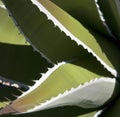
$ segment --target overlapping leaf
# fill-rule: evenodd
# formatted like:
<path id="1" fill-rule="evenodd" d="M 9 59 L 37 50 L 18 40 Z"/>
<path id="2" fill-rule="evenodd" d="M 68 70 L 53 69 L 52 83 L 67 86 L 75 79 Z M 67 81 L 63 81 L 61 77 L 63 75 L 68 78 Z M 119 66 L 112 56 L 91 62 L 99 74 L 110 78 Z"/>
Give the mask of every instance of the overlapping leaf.
<path id="1" fill-rule="evenodd" d="M 92 69 L 88 70 L 80 66 L 86 64 L 88 59 L 84 60 L 85 61 L 80 60 L 76 62 L 70 63 L 61 63 L 55 66 L 51 69 L 49 69 L 47 73 L 43 74 L 42 78 L 38 81 L 37 80 L 34 86 L 33 86 L 26 92 L 16 100 L 12 102 L 12 104 L 7 107 L 3 110 L 2 109 L 1 114 L 6 113 L 13 112 L 17 113 L 18 111 L 19 113 L 36 111 L 66 105 L 75 105 L 79 106 L 83 108 L 95 108 L 101 106 L 107 102 L 112 96 L 116 92 L 115 87 L 118 86 L 116 83 L 115 79 L 105 78 L 101 78 L 104 74 L 104 76 L 109 76 L 108 72 L 104 69 L 102 69 L 101 65 L 98 63 L 93 65 L 95 65 L 97 69 L 97 70 L 102 72 L 96 73 L 92 72 Z M 96 63 L 93 59 L 92 54 L 91 57 L 87 57 L 93 62 L 91 64 Z M 89 93 L 94 93 L 90 96 Z M 14 108 L 12 110 L 8 107 Z M 86 90 L 91 90 L 86 92 L 85 94 Z M 100 78 L 100 79 L 97 80 L 96 78 Z M 89 63 L 88 68 L 90 69 L 89 67 Z M 88 82 L 87 84 L 85 83 Z M 77 92 L 77 97 L 76 95 Z M 101 96 L 96 96 L 99 95 Z"/>
<path id="2" fill-rule="evenodd" d="M 12 99 L 14 99 L 12 95 L 13 94 L 19 95 L 22 94 L 15 89 L 6 86 L 8 85 L 12 86 L 12 84 L 16 84 L 17 85 L 21 83 L 20 82 L 24 84 L 29 85 L 33 84 L 32 80 L 37 78 L 40 77 L 40 72 L 44 72 L 48 69 L 46 67 L 50 66 L 45 59 L 41 57 L 38 53 L 34 52 L 31 46 L 27 46 L 28 44 L 29 43 L 25 43 L 25 41 L 24 37 L 20 34 L 18 34 L 19 32 L 17 28 L 13 23 L 11 19 L 8 15 L 6 9 L 2 7 L 0 7 L 0 67 L 0 80 L 2 80 L 3 84 L 4 85 L 0 87 L 0 94 L 2 94 L 0 97 L 0 101 L 5 100 L 5 97 Z M 19 88 L 23 91 L 25 87 L 21 89 L 21 85 Z M 8 91 L 10 93 L 5 93 Z M 9 84 L 12 83 L 11 85 Z M 16 82 L 17 80 L 18 82 Z M 15 83 L 19 83 L 17 84 Z M 27 85 L 26 87 L 28 87 Z"/>
<path id="3" fill-rule="evenodd" d="M 0 114 L 11 113 L 23 113 L 37 111 L 65 105 L 75 105 L 79 106 L 83 108 L 96 108 L 101 106 L 105 104 L 116 96 L 119 88 L 118 83 L 115 79 L 109 78 L 107 77 L 112 77 L 107 71 L 111 72 L 114 76 L 118 76 L 120 68 L 119 65 L 120 56 L 119 53 L 119 48 L 116 44 L 90 29 L 86 29 L 82 24 L 88 25 L 88 27 L 95 27 L 86 23 L 91 21 L 91 16 L 89 16 L 88 21 L 82 21 L 85 17 L 81 15 L 83 19 L 80 19 L 71 13 L 70 5 L 66 6 L 67 0 L 65 3 L 65 10 L 73 16 L 71 16 L 50 1 L 48 0 L 25 0 L 27 1 L 21 0 L 16 1 L 12 0 L 3 0 L 8 8 L 10 16 L 12 16 L 16 24 L 20 30 L 31 44 L 33 48 L 43 55 L 46 59 L 53 63 L 60 61 L 66 61 L 71 63 L 61 63 L 55 66 L 47 72 L 43 74 L 41 79 L 34 84 L 30 89 L 4 109 L 0 111 Z M 107 35 L 107 32 L 104 33 L 105 28 L 104 26 L 100 26 L 101 22 L 100 17 L 98 13 L 95 9 L 99 10 L 98 7 L 96 9 L 97 1 L 90 1 L 88 7 L 92 6 L 91 11 L 94 11 L 95 15 L 94 16 L 97 20 L 96 24 L 98 28 L 100 25 L 99 31 Z M 85 0 L 86 1 L 79 1 L 83 7 L 86 8 L 85 3 L 89 2 Z M 75 3 L 75 7 L 77 7 L 77 0 Z M 102 67 L 104 66 L 107 70 Z M 96 57 L 98 61 L 94 58 Z M 93 2 L 95 2 L 94 6 Z"/>
<path id="4" fill-rule="evenodd" d="M 99 31 L 98 32 L 107 36 L 110 35 L 111 37 L 112 33 L 111 35 L 109 30 L 111 29 L 109 29 L 107 30 L 106 26 L 106 22 L 102 20 L 105 18 L 102 16 L 101 15 L 99 12 L 100 12 L 100 8 L 99 10 L 96 2 L 96 0 L 73 0 L 69 1 L 69 0 L 64 1 L 64 3 L 63 5 L 63 1 L 59 0 L 50 0 L 53 2 L 69 13 L 71 15 L 79 21 L 85 26 L 88 28 L 94 29 L 95 31 Z"/>
<path id="5" fill-rule="evenodd" d="M 120 39 L 120 1 L 118 0 L 111 0 L 113 1 L 109 0 L 105 1 L 102 0 L 98 0 L 98 2 L 100 6 L 100 8 L 102 11 L 107 23 L 110 28 L 112 32 L 116 37 L 118 39 Z"/>
<path id="6" fill-rule="evenodd" d="M 7 12 L 5 7 L 2 6 L 4 5 L 0 6 L 0 42 L 4 43 L 13 44 L 24 45 L 28 45 L 28 43 L 25 43 L 25 39 L 23 35 L 21 35 L 17 28 L 10 17 L 9 16 Z"/>
<path id="7" fill-rule="evenodd" d="M 80 56 L 81 56 L 82 47 L 86 49 L 94 55 L 110 72 L 116 76 L 117 74 L 116 70 L 119 71 L 119 65 L 118 67 L 120 57 L 119 54 L 115 54 L 119 52 L 119 50 L 111 41 L 104 38 L 97 34 L 92 31 L 89 31 L 83 27 L 80 23 L 68 14 L 51 2 L 49 1 L 35 1 L 37 0 L 33 1 L 32 2 L 37 5 L 33 5 L 29 0 L 23 1 L 17 1 L 17 2 L 10 0 L 12 1 L 7 1 L 5 0 L 5 4 L 7 5 L 10 12 L 18 24 L 16 24 L 20 27 L 27 38 L 33 46 L 36 49 L 40 52 L 44 53 L 48 58 L 50 61 L 54 62 L 64 60 L 68 60 L 76 58 Z M 81 46 L 78 47 L 71 39 L 75 40 L 78 44 L 83 46 L 81 47 Z M 51 19 L 54 23 L 50 22 Z M 59 27 L 55 27 L 56 24 Z M 72 51 L 68 51 L 71 49 L 72 47 Z M 60 31 L 61 28 L 63 32 Z M 65 36 L 68 35 L 69 37 Z M 108 50 L 111 49 L 110 51 Z"/>

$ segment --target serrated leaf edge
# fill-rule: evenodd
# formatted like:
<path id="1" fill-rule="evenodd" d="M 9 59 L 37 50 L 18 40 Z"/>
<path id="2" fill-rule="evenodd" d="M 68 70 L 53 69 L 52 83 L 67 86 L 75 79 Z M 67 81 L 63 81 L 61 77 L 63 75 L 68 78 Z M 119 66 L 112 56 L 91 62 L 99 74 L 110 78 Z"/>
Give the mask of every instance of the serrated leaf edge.
<path id="1" fill-rule="evenodd" d="M 106 22 L 106 21 L 102 12 L 100 9 L 100 7 L 98 3 L 98 0 L 94 0 L 95 2 L 96 7 L 100 18 L 103 24 L 107 31 L 110 35 L 111 37 L 116 38 L 113 34 Z"/>
<path id="2" fill-rule="evenodd" d="M 26 40 L 26 42 L 30 43 L 33 49 L 33 51 L 35 51 L 39 53 L 42 57 L 46 59 L 49 63 L 54 64 L 47 56 L 44 55 L 46 54 L 44 54 L 36 48 L 34 44 L 31 43 L 30 39 L 28 39 L 28 38 L 24 33 L 16 21 L 12 16 L 12 14 L 9 9 L 5 7 L 5 3 L 3 0 L 2 1 L 4 4 L 4 6 L 1 5 L 1 6 L 6 8 L 7 12 L 8 10 L 9 15 L 13 21 L 14 23 L 17 27 L 20 32 L 20 34 L 24 35 L 24 36 Z"/>
<path id="3" fill-rule="evenodd" d="M 108 81 L 114 83 L 116 82 L 116 80 L 112 78 L 107 77 L 109 78 L 105 77 L 107 78 L 102 77 L 100 78 L 93 79 L 83 84 L 82 84 L 75 88 L 72 87 L 70 90 L 67 90 L 63 93 L 62 94 L 60 93 L 55 97 L 53 97 L 49 100 L 44 101 L 46 102 L 40 103 L 40 104 L 35 106 L 34 108 L 30 109 L 26 112 L 22 112 L 24 113 L 28 113 L 37 111 L 42 110 L 46 109 L 43 107 L 51 103 L 55 103 L 53 102 L 61 98 L 62 98 L 67 95 L 70 94 L 71 94 L 77 90 L 81 89 L 82 88 L 86 87 L 93 84 L 94 83 L 101 81 Z M 47 109 L 49 109 L 48 107 Z"/>
<path id="4" fill-rule="evenodd" d="M 6 9 L 5 5 L 0 5 L 1 8 Z"/>
<path id="5" fill-rule="evenodd" d="M 48 71 L 47 72 L 42 74 L 41 78 L 38 80 L 36 80 L 34 85 L 29 87 L 29 90 L 25 92 L 23 92 L 23 94 L 17 98 L 20 98 L 28 94 L 34 90 L 35 89 L 47 79 L 53 72 L 61 66 L 65 64 L 65 62 L 61 62 L 57 64 L 55 64 L 52 68 L 48 68 Z"/>
<path id="6" fill-rule="evenodd" d="M 51 20 L 54 24 L 56 26 L 62 31 L 67 35 L 65 36 L 69 36 L 71 39 L 71 40 L 75 41 L 78 45 L 81 45 L 85 50 L 86 48 L 89 53 L 93 53 L 91 54 L 97 58 L 97 59 L 104 67 L 105 68 L 110 72 L 112 72 L 110 73 L 116 77 L 117 75 L 117 71 L 109 66 L 99 57 L 92 51 L 94 50 L 92 50 L 86 45 L 76 37 L 67 29 L 51 14 L 40 2 L 37 1 L 39 0 L 31 0 L 32 3 L 38 7 L 41 12 L 42 12 L 47 16 L 48 20 Z"/>

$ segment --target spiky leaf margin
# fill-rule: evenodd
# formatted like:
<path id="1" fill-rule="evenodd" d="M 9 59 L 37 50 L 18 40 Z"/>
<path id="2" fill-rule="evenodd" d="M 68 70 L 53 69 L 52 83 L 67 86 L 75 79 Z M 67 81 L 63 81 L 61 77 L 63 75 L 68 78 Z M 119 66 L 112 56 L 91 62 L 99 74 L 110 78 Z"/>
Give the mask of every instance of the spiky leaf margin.
<path id="1" fill-rule="evenodd" d="M 9 106 L 2 110 L 1 109 L 1 114 L 10 113 L 25 113 L 37 111 L 56 107 L 67 105 L 74 105 L 79 106 L 83 108 L 95 108 L 99 107 L 103 105 L 110 99 L 115 97 L 118 91 L 115 90 L 115 87 L 119 85 L 118 84 L 115 79 L 113 79 L 105 77 L 101 78 L 100 75 L 91 72 L 79 66 L 63 62 L 56 65 L 52 68 L 48 70 L 47 74 L 43 74 L 42 78 L 38 81 L 36 81 L 35 85 L 31 87 L 28 91 L 24 93 L 16 100 L 12 102 Z M 94 93 L 90 97 L 89 93 Z M 105 90 L 101 90 L 102 87 Z M 82 95 L 77 95 L 80 93 Z M 114 97 L 112 95 L 115 93 Z"/>
<path id="2" fill-rule="evenodd" d="M 62 60 L 68 60 L 74 58 L 79 55 L 78 50 L 74 50 L 72 54 L 69 54 L 71 46 L 60 46 L 65 47 L 60 49 L 58 48 L 53 48 L 54 46 L 58 47 L 59 46 L 53 44 L 52 39 L 56 39 L 56 37 L 54 37 L 54 34 L 57 34 L 59 38 L 63 39 L 63 36 L 65 39 L 68 38 L 66 35 L 70 36 L 71 39 L 77 42 L 78 45 L 82 45 L 82 47 L 86 49 L 93 54 L 102 65 L 115 76 L 117 76 L 117 70 L 119 73 L 119 69 L 118 65 L 120 57 L 119 54 L 115 54 L 119 52 L 119 49 L 110 41 L 109 41 L 97 34 L 92 31 L 92 36 L 88 31 L 88 30 L 83 27 L 80 23 L 54 4 L 50 1 L 49 1 L 43 0 L 45 1 L 36 0 L 32 1 L 33 5 L 29 0 L 25 1 L 20 1 L 20 4 L 18 0 L 17 3 L 11 1 L 3 0 L 10 11 L 9 12 L 17 22 L 19 27 L 23 32 L 27 39 L 36 50 L 41 53 L 41 52 L 44 53 L 49 61 L 54 62 Z M 36 18 L 35 20 L 34 18 L 34 12 L 36 12 L 38 18 L 41 13 L 42 17 L 43 17 L 42 22 Z M 25 7 L 25 11 L 21 12 L 19 8 L 23 6 L 27 4 L 29 8 Z M 22 13 L 29 14 L 29 13 L 31 14 L 24 18 L 21 16 L 27 16 Z M 37 26 L 35 26 L 33 22 L 37 22 Z M 47 29 L 48 26 L 51 29 L 50 32 Z M 33 25 L 33 30 L 29 30 Z M 44 38 L 40 42 L 40 37 Z M 43 31 L 47 33 L 47 35 L 43 33 L 42 34 Z M 59 27 L 60 28 L 54 27 L 54 25 Z M 47 17 L 43 16 L 44 13 Z M 37 7 L 38 7 L 40 11 L 38 11 Z M 52 22 L 48 20 L 48 19 L 52 20 Z M 38 33 L 35 33 L 37 29 Z M 64 32 L 65 33 L 60 32 L 60 30 Z M 46 47 L 50 49 L 46 50 Z M 77 55 L 74 55 L 76 51 Z M 68 22 L 66 23 L 66 18 Z M 48 23 L 43 23 L 44 21 Z M 115 59 L 119 59 L 117 60 L 115 62 Z M 60 13 L 58 15 L 57 11 L 58 12 Z M 46 39 L 48 40 L 46 42 L 45 38 Z M 64 44 L 64 40 L 62 43 Z M 27 11 L 27 13 L 24 12 Z M 72 40 L 71 43 L 73 43 Z M 111 49 L 111 51 L 108 50 Z M 68 51 L 63 51 L 66 50 Z M 104 51 L 105 53 L 102 52 Z"/>

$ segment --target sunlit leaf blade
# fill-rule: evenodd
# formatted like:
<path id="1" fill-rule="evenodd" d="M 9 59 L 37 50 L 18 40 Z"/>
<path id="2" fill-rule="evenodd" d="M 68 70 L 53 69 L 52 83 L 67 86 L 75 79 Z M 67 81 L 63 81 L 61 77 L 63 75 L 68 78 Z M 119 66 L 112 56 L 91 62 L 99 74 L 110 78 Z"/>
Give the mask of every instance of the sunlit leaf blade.
<path id="1" fill-rule="evenodd" d="M 47 56 L 49 60 L 53 62 L 72 59 L 81 56 L 81 54 L 83 50 L 80 46 L 78 47 L 77 48 L 77 44 L 73 43 L 67 35 L 68 35 L 80 45 L 81 45 L 94 55 L 104 66 L 109 71 L 116 76 L 117 76 L 117 74 L 116 69 L 119 73 L 119 66 L 120 55 L 115 53 L 119 53 L 119 48 L 118 48 L 109 40 L 91 31 L 90 32 L 86 29 L 76 20 L 69 15 L 50 1 L 44 0 L 45 1 L 39 0 L 40 1 L 34 0 L 33 2 L 37 5 L 33 5 L 29 0 L 24 1 L 20 0 L 20 1 L 7 0 L 3 0 L 15 20 L 16 20 L 18 24 L 17 25 L 21 28 L 23 32 L 34 48 L 38 51 L 43 53 Z M 50 21 L 51 19 L 54 23 L 54 24 Z M 43 11 L 41 13 L 39 9 Z M 56 24 L 59 27 L 55 27 Z M 61 28 L 63 32 L 60 31 Z M 69 50 L 72 48 L 72 51 Z"/>
<path id="2" fill-rule="evenodd" d="M 104 24 L 106 22 L 101 21 L 101 20 L 100 16 L 101 17 L 98 11 L 98 9 L 96 5 L 96 1 L 94 0 L 65 0 L 63 5 L 63 1 L 59 0 L 50 0 L 53 2 L 69 13 L 71 15 L 83 24 L 85 27 L 90 28 L 94 30 L 107 36 L 107 35 L 111 36 L 107 30 Z"/>
<path id="3" fill-rule="evenodd" d="M 60 94 L 56 97 L 55 97 L 48 101 L 47 99 L 45 103 L 41 103 L 39 106 L 38 103 L 37 105 L 38 101 L 36 103 L 34 102 L 36 105 L 33 109 L 32 106 L 33 108 L 33 105 L 27 105 L 23 104 L 23 103 L 27 103 L 27 99 L 26 102 L 20 98 L 12 103 L 12 104 L 8 106 L 0 111 L 0 114 L 12 113 L 16 113 L 27 112 L 32 112 L 47 109 L 66 105 L 75 105 L 79 106 L 83 108 L 93 108 L 98 107 L 104 104 L 112 95 L 114 93 L 116 85 L 115 80 L 116 79 L 102 78 L 100 79 L 99 79 L 89 83 L 85 86 L 86 85 L 79 87 L 78 91 L 77 88 L 71 90 L 72 91 L 68 91 L 63 94 Z M 32 109 L 28 110 L 25 111 L 26 108 L 30 107 L 29 108 L 31 107 Z M 77 93 L 77 97 L 76 98 L 75 92 Z M 92 93 L 92 95 L 89 95 L 89 93 Z M 84 92 L 87 90 L 89 92 Z M 100 105 L 95 105 L 98 104 L 99 104 L 100 102 Z M 35 101 L 35 97 L 34 100 L 32 101 Z M 34 94 L 35 96 L 35 93 Z M 106 95 L 108 96 L 105 96 Z M 24 97 L 23 98 L 24 100 Z M 106 99 L 107 97 L 107 100 Z M 22 103 L 22 106 L 21 104 Z"/>
<path id="4" fill-rule="evenodd" d="M 82 93 L 85 95 L 93 92 L 93 95 L 96 101 L 91 100 L 91 105 L 88 100 L 87 102 L 86 95 L 85 98 L 79 100 L 81 104 L 79 106 L 81 105 L 81 107 L 86 108 L 93 108 L 98 107 L 102 105 L 109 99 L 110 99 L 113 94 L 115 86 L 115 79 L 113 79 L 105 78 L 105 80 L 100 77 L 105 76 L 109 76 L 105 69 L 100 69 L 102 68 L 98 66 L 100 65 L 95 64 L 96 68 L 101 71 L 101 70 L 104 72 L 100 72 L 105 75 L 101 75 L 99 72 L 98 74 L 91 71 L 93 69 L 89 70 L 85 69 L 87 68 L 81 67 L 82 63 L 82 61 L 80 60 L 75 62 L 69 63 L 63 63 L 65 62 L 60 63 L 47 71 L 47 73 L 43 74 L 41 79 L 38 81 L 36 81 L 35 85 L 30 88 L 31 89 L 21 95 L 17 100 L 13 101 L 13 102 L 10 106 L 16 110 L 16 112 L 21 112 L 19 113 L 27 112 L 31 112 L 33 108 L 33 112 L 37 110 L 34 110 L 37 105 L 40 105 L 40 110 L 50 108 L 56 107 L 61 105 L 65 100 L 61 101 L 63 102 L 57 101 L 61 104 L 50 106 L 50 107 L 46 105 L 49 101 L 51 102 L 53 101 L 54 102 L 54 99 L 58 98 L 58 100 L 61 96 L 61 99 L 65 97 L 66 93 L 71 94 L 72 90 L 73 92 L 80 88 L 79 93 Z M 84 87 L 89 87 L 89 88 L 86 89 L 92 89 L 90 87 L 93 87 L 95 86 L 91 84 L 97 82 L 97 80 L 93 80 L 93 79 L 97 79 L 95 78 L 100 78 L 100 82 L 103 82 L 98 85 L 96 84 L 96 89 L 95 93 L 94 90 L 88 91 L 86 94 L 84 90 L 87 88 Z M 73 99 L 78 97 L 79 99 L 79 96 L 76 96 L 72 98 L 73 97 L 69 96 L 69 103 L 64 103 L 67 105 L 77 105 L 75 101 L 74 103 L 75 100 L 78 101 L 77 99 L 73 100 Z M 2 110 L 1 113 L 2 115 L 5 111 L 5 113 L 9 113 L 6 109 L 10 109 L 9 111 L 10 111 L 14 112 L 8 107 L 4 110 Z M 101 92 L 102 96 L 95 97 Z M 44 103 L 47 107 L 43 108 Z M 91 82 L 86 84 L 86 82 L 89 82 L 90 80 Z M 101 90 L 101 88 L 104 88 L 104 90 Z M 97 91 L 100 92 L 97 94 L 96 90 Z M 107 85 L 109 87 L 104 87 Z M 91 79 L 92 80 L 94 81 L 92 83 Z M 52 104 L 56 104 L 57 103 L 52 103 Z M 89 59 L 88 56 L 87 59 Z M 102 97 L 103 95 L 104 97 L 104 98 Z M 89 106 L 89 107 L 86 106 L 90 105 Z M 85 58 L 84 61 L 85 63 Z M 89 97 L 88 95 L 87 98 Z M 81 95 L 82 98 L 82 94 Z M 100 97 L 100 101 L 99 99 Z M 83 102 L 83 106 L 82 104 Z"/>
<path id="5" fill-rule="evenodd" d="M 1 0 L 0 1 L 0 5 L 4 4 L 1 2 Z"/>
<path id="6" fill-rule="evenodd" d="M 120 39 L 120 1 L 118 0 L 105 0 L 107 1 L 102 0 L 98 0 L 98 2 L 100 6 L 101 11 L 102 11 L 107 23 L 110 28 L 112 32 L 116 37 L 118 39 Z"/>
<path id="7" fill-rule="evenodd" d="M 30 44 L 26 43 L 24 36 L 21 34 L 20 33 L 15 25 L 7 12 L 6 8 L 4 8 L 6 7 L 2 5 L 1 7 L 0 5 L 0 42 L 5 43 L 13 44 L 22 45 L 28 45 Z"/>
<path id="8" fill-rule="evenodd" d="M 80 106 L 80 107 L 88 109 L 89 108 L 96 108 L 101 106 L 110 99 L 110 96 L 111 98 L 114 92 L 114 88 L 116 87 L 115 79 L 109 79 L 111 78 L 104 79 L 106 78 L 101 78 L 99 79 L 98 79 L 94 81 L 94 80 L 76 88 L 74 88 L 69 91 L 64 92 L 63 94 L 59 94 L 58 96 L 51 99 L 52 100 L 47 100 L 46 102 L 41 104 L 30 110 L 28 110 L 28 112 L 32 112 L 46 109 L 62 106 L 69 105 L 73 105 Z"/>

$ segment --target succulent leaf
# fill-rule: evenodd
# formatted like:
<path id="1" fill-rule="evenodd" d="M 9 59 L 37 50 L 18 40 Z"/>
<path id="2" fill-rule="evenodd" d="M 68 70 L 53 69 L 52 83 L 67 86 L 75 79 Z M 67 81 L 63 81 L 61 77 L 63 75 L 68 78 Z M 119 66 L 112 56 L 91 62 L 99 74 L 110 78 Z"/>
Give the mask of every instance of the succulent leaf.
<path id="1" fill-rule="evenodd" d="M 10 17 L 9 16 L 6 9 L 4 5 L 0 5 L 0 42 L 5 43 L 13 44 L 20 45 L 29 45 L 29 43 L 26 43 L 25 40 L 24 36 L 21 34 L 19 32 L 17 28 Z"/>
<path id="2" fill-rule="evenodd" d="M 107 24 L 110 28 L 112 32 L 116 37 L 118 39 L 120 39 L 120 32 L 119 34 L 120 30 L 120 1 L 118 0 L 114 0 L 110 1 L 112 0 L 108 0 L 104 2 L 102 1 L 104 0 L 98 0 L 99 5 L 101 10 L 102 11 L 107 23 Z"/>
<path id="3" fill-rule="evenodd" d="M 80 61 L 76 62 L 78 63 L 63 63 L 65 62 L 60 63 L 47 71 L 47 73 L 43 74 L 40 80 L 35 83 L 29 90 L 24 93 L 9 105 L 14 110 L 10 110 L 14 113 L 15 112 L 23 113 L 35 111 L 42 110 L 50 108 L 57 107 L 65 105 L 74 105 L 79 106 L 83 108 L 94 108 L 102 106 L 105 103 L 111 98 L 115 89 L 116 83 L 115 79 L 107 78 L 108 77 L 100 78 L 103 76 L 100 76 L 100 75 L 90 71 L 80 66 L 79 67 Z M 1 114 L 6 113 L 7 113 L 10 108 L 6 107 L 5 109 L 1 110 Z M 90 94 L 88 93 L 94 93 L 90 96 L 87 96 Z M 95 96 L 98 95 L 100 96 Z M 17 111 L 12 111 L 15 110 Z"/>
<path id="4" fill-rule="evenodd" d="M 73 110 L 72 114 L 75 112 L 75 108 L 79 108 L 79 113 L 71 115 L 61 114 L 57 116 L 62 117 L 70 116 L 89 117 L 99 117 L 114 116 L 108 112 L 119 114 L 119 103 L 120 81 L 120 56 L 119 52 L 120 48 L 120 33 L 120 0 L 115 0 L 111 1 L 109 0 L 104 2 L 99 0 L 68 0 L 64 1 L 58 0 L 2 0 L 4 5 L 0 2 L 0 71 L 0 93 L 3 96 L 0 96 L 0 115 L 7 114 L 23 114 L 24 117 L 26 113 L 31 116 L 30 112 L 37 112 L 34 115 L 40 116 L 42 112 L 50 112 L 52 110 L 56 111 L 58 109 L 60 113 L 60 108 L 65 109 L 66 107 Z M 18 90 L 17 84 L 20 86 L 29 89 L 26 91 Z M 15 88 L 11 87 L 13 82 Z M 117 100 L 115 104 L 111 106 L 115 101 Z M 25 43 L 25 40 L 30 43 Z M 13 24 L 12 20 L 14 21 L 15 25 Z"/>
<path id="5" fill-rule="evenodd" d="M 107 35 L 111 36 L 110 29 L 106 28 L 106 22 L 103 22 L 103 20 L 101 20 L 101 13 L 98 12 L 101 12 L 100 9 L 98 11 L 98 7 L 99 7 L 96 1 L 97 0 L 73 0 L 69 1 L 69 0 L 64 1 L 64 5 L 63 2 L 60 0 L 50 0 L 53 2 L 69 13 L 71 15 L 83 24 L 83 25 L 89 29 L 89 28 L 94 30 L 95 31 L 96 31 L 107 36 L 109 36 Z M 102 18 L 103 19 L 104 19 L 103 15 Z M 113 35 L 112 36 L 113 38 Z"/>
<path id="6" fill-rule="evenodd" d="M 104 66 L 109 71 L 115 76 L 117 76 L 117 70 L 119 73 L 119 69 L 115 67 L 117 66 L 118 68 L 118 65 L 120 58 L 119 54 L 115 54 L 119 52 L 119 49 L 111 41 L 106 39 L 95 33 L 91 30 L 92 31 L 89 31 L 82 26 L 81 23 L 76 20 L 64 11 L 50 1 L 46 0 L 43 1 L 39 0 L 40 1 L 35 0 L 30 2 L 29 0 L 23 1 L 18 1 L 16 2 L 11 0 L 10 2 L 6 0 L 3 0 L 13 17 L 19 25 L 20 28 L 28 40 L 34 48 L 37 48 L 37 51 L 44 53 L 47 58 L 54 63 L 54 62 L 59 61 L 63 61 L 73 59 L 78 57 L 81 56 L 81 52 L 86 50 L 81 49 L 83 48 L 82 47 L 86 49 L 94 55 Z M 113 55 L 116 59 L 116 61 L 113 60 Z M 72 40 L 76 41 L 77 43 L 76 45 Z M 71 49 L 72 47 L 72 51 L 68 51 Z M 77 44 L 80 45 L 78 48 Z M 19 9 L 22 8 L 22 10 Z M 111 51 L 108 50 L 111 49 Z M 25 6 L 27 7 L 22 7 Z M 32 23 L 35 22 L 37 23 Z M 59 27 L 54 27 L 57 26 Z M 45 32 L 47 33 L 42 33 Z M 61 47 L 63 48 L 58 48 Z"/>

